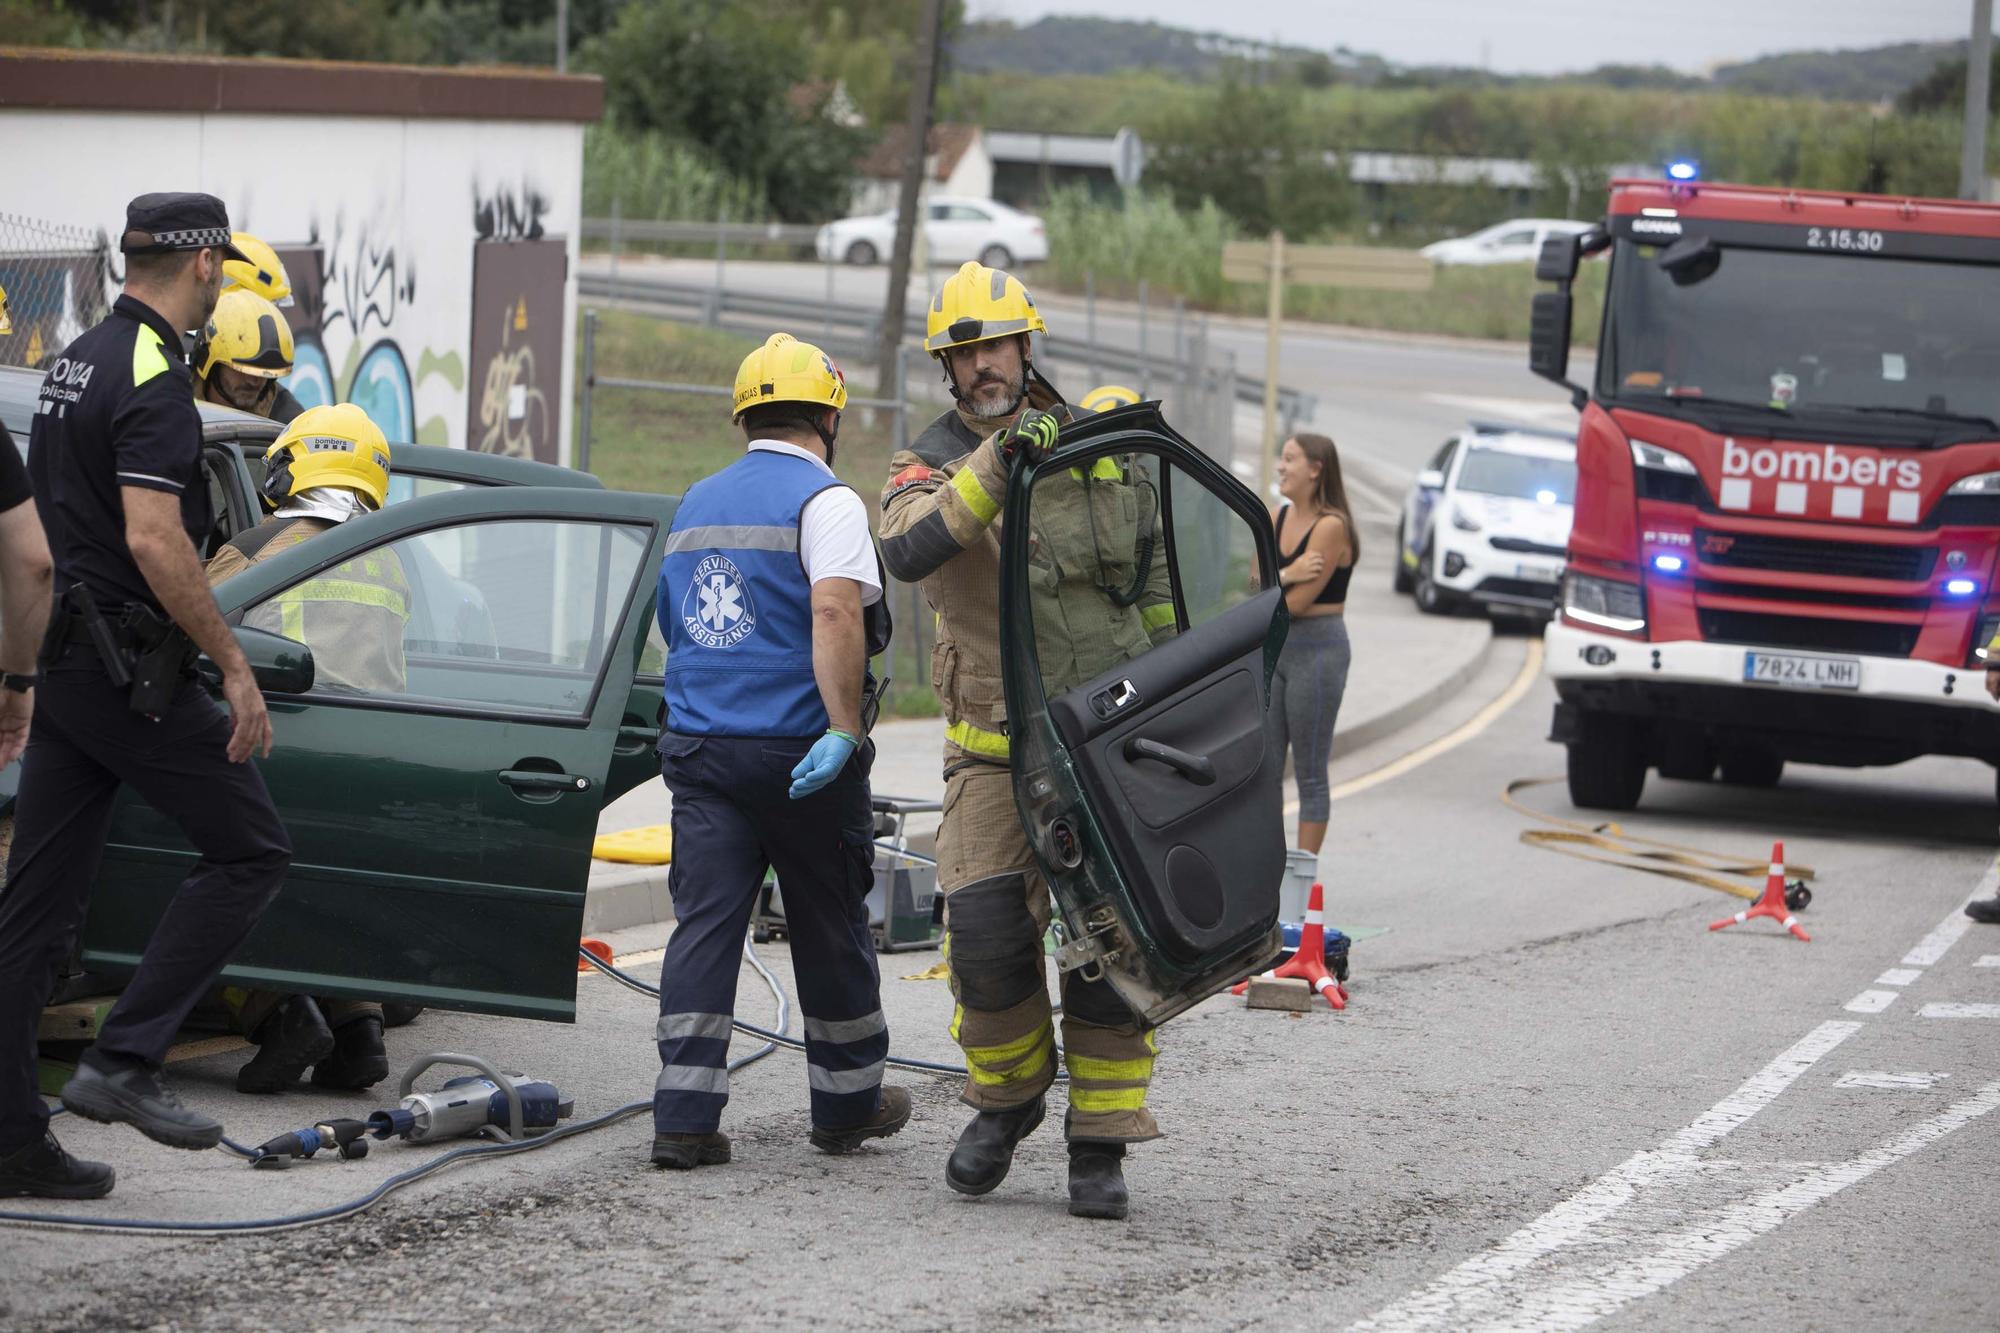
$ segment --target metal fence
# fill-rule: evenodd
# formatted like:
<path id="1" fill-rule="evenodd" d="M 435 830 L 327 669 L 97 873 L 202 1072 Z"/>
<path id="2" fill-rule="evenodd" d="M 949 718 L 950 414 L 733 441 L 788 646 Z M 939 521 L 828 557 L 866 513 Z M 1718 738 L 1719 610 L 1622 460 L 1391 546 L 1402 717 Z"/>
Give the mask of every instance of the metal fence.
<path id="1" fill-rule="evenodd" d="M 5 290 L 13 334 L 0 338 L 0 365 L 44 369 L 69 342 L 107 315 L 109 297 L 123 277 L 113 266 L 113 253 L 108 236 L 0 212 L 0 290 Z"/>

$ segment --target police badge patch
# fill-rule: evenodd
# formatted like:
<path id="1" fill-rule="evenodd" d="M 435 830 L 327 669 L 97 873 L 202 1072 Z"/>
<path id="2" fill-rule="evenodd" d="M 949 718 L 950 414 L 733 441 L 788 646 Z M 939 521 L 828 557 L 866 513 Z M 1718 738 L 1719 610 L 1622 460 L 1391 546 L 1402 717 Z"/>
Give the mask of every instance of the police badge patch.
<path id="1" fill-rule="evenodd" d="M 712 649 L 727 649 L 735 646 L 755 631 L 756 619 L 746 580 L 732 561 L 721 554 L 711 554 L 700 562 L 684 596 L 681 610 L 684 628 L 696 645 Z"/>

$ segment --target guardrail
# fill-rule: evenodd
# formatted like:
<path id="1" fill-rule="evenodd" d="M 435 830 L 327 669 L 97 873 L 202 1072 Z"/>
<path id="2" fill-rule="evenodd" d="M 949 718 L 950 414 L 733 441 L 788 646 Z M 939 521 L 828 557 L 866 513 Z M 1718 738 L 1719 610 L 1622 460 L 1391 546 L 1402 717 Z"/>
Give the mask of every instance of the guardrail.
<path id="1" fill-rule="evenodd" d="M 586 239 L 662 243 L 713 243 L 771 244 L 812 247 L 819 228 L 814 225 L 715 221 L 702 222 L 613 218 L 584 218 L 581 224 L 581 235 Z"/>
<path id="2" fill-rule="evenodd" d="M 718 289 L 714 286 L 655 277 L 585 273 L 579 276 L 579 292 L 584 297 L 614 300 L 684 313 L 711 327 L 721 327 L 762 336 L 779 325 L 812 337 L 840 356 L 871 357 L 877 345 L 881 318 L 880 307 Z M 1180 381 L 1212 372 L 1206 365 L 1128 348 L 1044 335 L 1043 348 L 1051 359 L 1089 365 L 1117 376 L 1143 379 L 1155 375 Z M 1283 435 L 1314 414 L 1316 397 L 1281 385 L 1278 400 Z M 1232 373 L 1232 396 L 1236 402 L 1262 405 L 1264 386 L 1261 378 Z M 917 315 L 905 313 L 903 341 L 916 342 L 922 330 Z"/>

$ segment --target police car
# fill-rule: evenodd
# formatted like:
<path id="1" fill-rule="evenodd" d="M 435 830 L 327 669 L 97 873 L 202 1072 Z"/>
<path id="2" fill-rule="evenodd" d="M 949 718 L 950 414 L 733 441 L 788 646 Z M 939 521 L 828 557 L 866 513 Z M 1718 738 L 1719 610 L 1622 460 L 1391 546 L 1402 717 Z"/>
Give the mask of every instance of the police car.
<path id="1" fill-rule="evenodd" d="M 1576 471 L 1574 434 L 1474 421 L 1466 431 L 1446 441 L 1416 480 L 1399 519 L 1395 591 L 1412 594 L 1426 613 L 1447 614 L 1467 604 L 1493 613 L 1553 615 L 1572 519 Z"/>

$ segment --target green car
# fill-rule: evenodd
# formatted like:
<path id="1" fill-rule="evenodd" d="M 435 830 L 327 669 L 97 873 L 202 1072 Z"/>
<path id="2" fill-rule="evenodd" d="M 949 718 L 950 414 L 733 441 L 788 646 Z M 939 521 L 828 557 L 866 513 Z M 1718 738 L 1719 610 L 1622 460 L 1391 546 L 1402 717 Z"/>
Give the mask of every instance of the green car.
<path id="1" fill-rule="evenodd" d="M 603 804 L 658 774 L 652 752 L 663 685 L 657 646 L 648 652 L 655 580 L 674 499 L 607 491 L 589 474 L 480 453 L 397 444 L 389 506 L 258 564 L 218 587 L 216 596 L 265 684 L 277 745 L 260 767 L 295 845 L 288 883 L 223 976 L 226 982 L 304 993 L 395 999 L 443 1007 L 566 1021 L 574 1016 L 575 960 L 593 837 Z M 405 693 L 373 696 L 312 685 L 305 645 L 241 626 L 245 611 L 334 564 L 382 546 L 397 552 L 412 586 Z M 84 933 L 81 964 L 96 977 L 128 976 L 194 854 L 172 824 L 130 793 L 120 797 Z M 217 522 L 204 556 L 262 516 L 256 497 L 263 451 L 280 427 L 263 419 L 204 405 L 205 461 Z M 0 416 L 24 446 L 38 374 L 0 370 Z"/>

